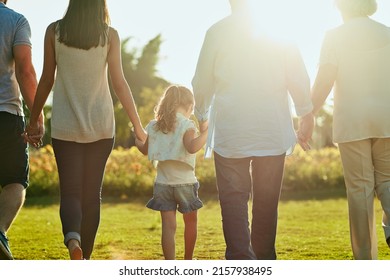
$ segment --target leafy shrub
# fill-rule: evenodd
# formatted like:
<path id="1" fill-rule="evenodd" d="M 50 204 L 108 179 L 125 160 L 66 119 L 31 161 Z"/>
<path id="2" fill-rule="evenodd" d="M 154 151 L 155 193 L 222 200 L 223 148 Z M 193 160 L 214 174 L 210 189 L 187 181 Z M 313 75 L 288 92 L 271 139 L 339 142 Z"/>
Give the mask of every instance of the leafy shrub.
<path id="1" fill-rule="evenodd" d="M 283 191 L 298 190 L 329 189 L 344 187 L 344 183 L 341 163 L 338 150 L 335 148 L 327 148 L 305 152 L 297 148 L 294 153 L 286 158 L 286 161 Z M 134 197 L 152 194 L 153 183 L 156 173 L 156 171 L 152 164 L 148 161 L 147 156 L 142 155 L 135 147 L 129 149 L 119 148 L 113 150 L 107 163 L 104 181 L 103 194 L 110 196 Z M 32 149 L 30 153 L 30 186 L 28 190 L 28 196 L 54 195 L 58 195 L 58 175 L 52 146 L 48 145 L 38 150 Z M 196 174 L 201 186 L 200 193 L 211 195 L 216 195 L 216 186 L 214 162 L 213 159 L 204 159 L 203 150 L 197 154 L 197 165 Z"/>
<path id="2" fill-rule="evenodd" d="M 337 148 L 325 148 L 317 150 L 311 150 L 306 152 L 299 148 L 296 148 L 293 154 L 287 157 L 284 178 L 284 190 L 308 190 L 338 188 L 344 187 L 343 169 L 342 168 L 339 152 Z"/>
<path id="3" fill-rule="evenodd" d="M 30 151 L 30 176 L 29 180 L 30 182 L 29 187 L 27 190 L 27 194 L 32 196 L 49 195 L 54 195 L 59 193 L 58 186 L 58 177 L 57 166 L 55 162 L 54 153 L 52 148 L 49 144 L 38 150 L 35 149 Z"/>

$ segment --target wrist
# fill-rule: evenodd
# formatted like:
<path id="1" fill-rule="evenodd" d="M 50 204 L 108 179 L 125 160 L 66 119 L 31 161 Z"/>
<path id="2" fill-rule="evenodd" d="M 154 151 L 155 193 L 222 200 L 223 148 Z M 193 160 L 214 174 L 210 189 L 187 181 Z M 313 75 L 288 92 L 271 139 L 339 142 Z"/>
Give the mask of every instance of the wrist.
<path id="1" fill-rule="evenodd" d="M 39 127 L 38 123 L 36 122 L 30 122 L 27 126 L 28 129 L 37 130 Z"/>

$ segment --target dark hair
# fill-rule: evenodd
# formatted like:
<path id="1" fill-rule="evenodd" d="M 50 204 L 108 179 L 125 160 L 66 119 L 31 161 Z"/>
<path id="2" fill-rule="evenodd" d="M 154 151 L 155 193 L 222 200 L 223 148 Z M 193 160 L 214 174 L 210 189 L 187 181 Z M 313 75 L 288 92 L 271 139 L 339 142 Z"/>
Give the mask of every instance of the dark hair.
<path id="1" fill-rule="evenodd" d="M 59 42 L 71 47 L 87 50 L 93 47 L 104 46 L 108 40 L 108 26 L 110 22 L 109 14 L 107 9 L 106 0 L 70 0 L 67 10 L 63 18 L 59 21 L 59 25 L 57 30 L 59 33 Z"/>

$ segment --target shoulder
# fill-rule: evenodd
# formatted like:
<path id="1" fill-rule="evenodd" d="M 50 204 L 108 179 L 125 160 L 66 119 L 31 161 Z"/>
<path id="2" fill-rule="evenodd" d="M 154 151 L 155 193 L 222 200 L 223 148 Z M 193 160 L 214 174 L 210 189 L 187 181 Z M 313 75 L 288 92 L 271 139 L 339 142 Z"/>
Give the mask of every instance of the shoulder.
<path id="1" fill-rule="evenodd" d="M 185 132 L 190 129 L 194 129 L 195 131 L 196 127 L 195 122 L 192 120 L 181 116 L 177 118 L 177 121 L 180 128 L 183 132 Z"/>
<path id="2" fill-rule="evenodd" d="M 58 29 L 59 21 L 55 21 L 57 22 L 53 22 L 47 26 L 46 31 L 46 38 L 49 39 L 54 42 L 55 36 L 58 31 Z"/>
<path id="3" fill-rule="evenodd" d="M 13 27 L 17 29 L 15 30 L 28 30 L 29 33 L 30 31 L 30 25 L 26 17 L 22 14 L 15 11 L 11 9 L 7 8 L 6 12 L 5 13 L 1 15 L 3 20 L 4 19 L 7 23 L 6 27 L 7 26 L 15 26 Z"/>
<path id="4" fill-rule="evenodd" d="M 14 10 L 7 7 L 5 7 L 5 15 L 7 15 L 13 20 L 19 22 L 28 22 L 28 21 L 24 15 Z"/>
<path id="5" fill-rule="evenodd" d="M 113 40 L 115 41 L 119 40 L 119 34 L 118 32 L 114 27 L 110 26 L 108 28 L 108 35 L 110 44 Z"/>
<path id="6" fill-rule="evenodd" d="M 145 128 L 148 134 L 155 132 L 155 125 L 157 121 L 155 120 L 151 120 L 147 125 Z"/>
<path id="7" fill-rule="evenodd" d="M 49 33 L 49 32 L 54 34 L 58 28 L 59 22 L 60 21 L 55 21 L 57 22 L 53 22 L 48 25 L 46 29 L 46 32 Z"/>
<path id="8" fill-rule="evenodd" d="M 342 25 L 343 26 L 340 26 L 330 29 L 325 32 L 325 38 L 334 38 L 338 36 L 343 33 L 346 28 Z"/>
<path id="9" fill-rule="evenodd" d="M 219 33 L 228 28 L 228 27 L 232 22 L 231 16 L 228 16 L 216 22 L 210 26 L 206 32 L 206 37 L 208 37 L 217 36 Z"/>

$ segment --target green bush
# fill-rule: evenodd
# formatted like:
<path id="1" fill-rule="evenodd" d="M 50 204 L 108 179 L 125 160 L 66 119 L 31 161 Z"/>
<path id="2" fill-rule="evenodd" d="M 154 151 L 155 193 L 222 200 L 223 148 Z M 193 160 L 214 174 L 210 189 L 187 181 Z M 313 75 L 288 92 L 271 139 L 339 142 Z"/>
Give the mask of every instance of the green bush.
<path id="1" fill-rule="evenodd" d="M 58 186 L 58 174 L 53 151 L 52 147 L 49 144 L 38 150 L 35 149 L 30 151 L 30 182 L 29 187 L 27 190 L 27 194 L 30 196 L 53 195 L 57 195 L 59 193 Z"/>
<path id="2" fill-rule="evenodd" d="M 338 150 L 334 148 L 328 148 L 306 152 L 297 148 L 294 153 L 286 158 L 286 162 L 283 191 L 300 190 L 331 189 L 344 187 L 344 183 L 341 164 Z M 128 149 L 118 148 L 113 150 L 107 163 L 103 191 L 103 195 L 122 197 L 132 197 L 152 194 L 153 183 L 156 173 L 155 169 L 152 164 L 148 161 L 147 156 L 142 155 L 135 147 Z M 52 147 L 48 145 L 38 150 L 32 149 L 30 153 L 30 186 L 28 190 L 28 196 L 58 195 L 58 175 Z M 215 171 L 213 159 L 204 159 L 203 150 L 197 154 L 197 165 L 196 174 L 201 186 L 200 193 L 215 195 L 216 191 Z"/>
<path id="3" fill-rule="evenodd" d="M 292 190 L 308 190 L 327 189 L 344 188 L 344 183 L 343 172 L 339 152 L 337 148 L 325 148 L 317 150 L 311 150 L 306 152 L 299 148 L 296 148 L 293 154 L 287 157 L 286 161 L 283 187 L 285 191 Z"/>

